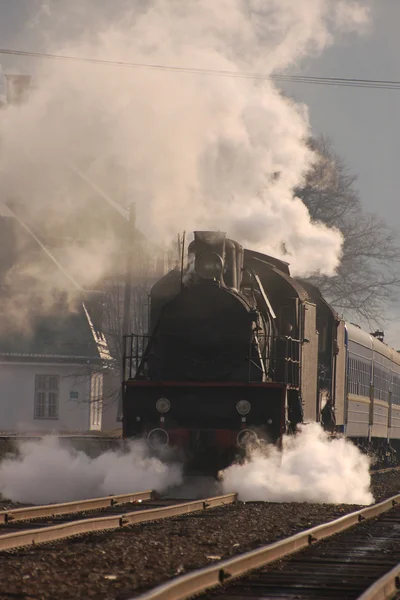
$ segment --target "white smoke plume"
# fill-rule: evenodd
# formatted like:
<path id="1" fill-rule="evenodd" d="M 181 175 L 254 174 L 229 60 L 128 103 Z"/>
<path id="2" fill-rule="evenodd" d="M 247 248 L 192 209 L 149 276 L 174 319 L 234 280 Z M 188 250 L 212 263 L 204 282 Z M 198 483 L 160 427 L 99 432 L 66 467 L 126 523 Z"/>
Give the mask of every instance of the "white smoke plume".
<path id="1" fill-rule="evenodd" d="M 223 491 L 234 490 L 238 492 L 240 501 L 258 500 L 280 502 L 344 503 L 366 505 L 375 501 L 370 491 L 369 459 L 351 442 L 343 438 L 330 440 L 319 424 L 302 425 L 299 435 L 283 437 L 282 450 L 270 445 L 250 451 L 243 465 L 234 464 L 221 473 Z"/>
<path id="2" fill-rule="evenodd" d="M 0 462 L 0 494 L 5 498 L 16 502 L 37 504 L 61 502 L 154 489 L 161 492 L 172 486 L 180 485 L 182 479 L 181 467 L 176 464 L 168 464 L 154 457 L 149 457 L 144 442 L 136 441 L 131 443 L 127 452 L 110 451 L 92 459 L 83 452 L 61 445 L 56 437 L 48 436 L 39 441 L 28 441 L 20 443 L 18 456 L 11 456 Z"/>
<path id="3" fill-rule="evenodd" d="M 306 107 L 284 97 L 271 81 L 140 68 L 117 68 L 58 61 L 36 62 L 33 74 L 34 88 L 27 104 L 8 109 L 0 122 L 1 153 L 0 172 L 3 199 L 17 198 L 57 237 L 79 228 L 82 211 L 94 192 L 82 184 L 71 171 L 71 163 L 118 201 L 135 201 L 138 227 L 155 242 L 173 238 L 178 230 L 221 229 L 245 245 L 289 260 L 295 274 L 319 271 L 332 275 L 340 260 L 342 239 L 339 232 L 312 222 L 304 205 L 292 193 L 315 158 L 304 142 L 310 133 Z M 238 72 L 258 72 L 269 76 L 324 50 L 338 34 L 365 29 L 369 13 L 362 3 L 350 0 L 203 0 L 188 2 L 177 0 L 137 0 L 112 3 L 112 12 L 101 2 L 82 3 L 75 1 L 37 3 L 32 27 L 41 28 L 47 52 L 108 60 Z M 81 285 L 91 286 L 111 254 L 103 232 L 98 230 L 82 235 L 79 251 L 62 257 L 72 274 L 79 273 Z"/>

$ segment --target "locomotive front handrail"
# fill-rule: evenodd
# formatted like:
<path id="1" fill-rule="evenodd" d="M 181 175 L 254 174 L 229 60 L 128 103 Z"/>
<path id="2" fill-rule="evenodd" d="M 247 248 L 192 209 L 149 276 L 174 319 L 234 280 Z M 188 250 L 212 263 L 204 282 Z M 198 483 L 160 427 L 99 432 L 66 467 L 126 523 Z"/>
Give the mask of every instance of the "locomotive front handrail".
<path id="1" fill-rule="evenodd" d="M 299 386 L 300 359 L 299 358 L 300 340 L 287 336 L 276 335 L 270 336 L 257 333 L 257 345 L 254 341 L 254 336 L 249 346 L 249 351 L 246 357 L 249 365 L 247 383 L 258 380 L 252 378 L 253 368 L 264 373 L 264 380 L 282 383 L 294 388 Z M 123 382 L 139 378 L 147 379 L 147 363 L 155 354 L 156 339 L 154 335 L 132 333 L 124 335 L 123 346 L 123 367 L 122 372 Z M 255 348 L 260 349 L 256 356 Z"/>

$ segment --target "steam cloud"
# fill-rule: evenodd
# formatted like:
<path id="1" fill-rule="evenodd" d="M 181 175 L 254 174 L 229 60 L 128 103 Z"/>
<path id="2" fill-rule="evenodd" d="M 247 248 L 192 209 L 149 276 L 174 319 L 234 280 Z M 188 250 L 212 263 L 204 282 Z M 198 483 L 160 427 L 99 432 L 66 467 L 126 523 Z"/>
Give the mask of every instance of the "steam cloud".
<path id="1" fill-rule="evenodd" d="M 5 458 L 0 464 L 0 493 L 3 497 L 17 502 L 37 504 L 68 501 L 155 489 L 160 492 L 165 491 L 168 487 L 180 484 L 182 479 L 181 468 L 175 464 L 168 465 L 153 457 L 148 456 L 145 445 L 139 441 L 132 442 L 129 447 L 129 451 L 125 453 L 107 452 L 93 459 L 88 457 L 85 453 L 76 451 L 71 448 L 61 446 L 57 438 L 49 436 L 39 441 L 28 441 L 20 444 L 18 457 Z"/>
<path id="2" fill-rule="evenodd" d="M 107 452 L 95 458 L 90 458 L 86 454 L 61 445 L 57 438 L 49 436 L 39 441 L 22 442 L 19 447 L 19 455 L 4 459 L 0 464 L 0 495 L 14 501 L 34 504 L 69 501 L 93 497 L 153 489 L 162 492 L 174 488 L 175 496 L 179 485 L 181 494 L 199 492 L 203 495 L 238 491 L 240 501 L 249 501 L 343 503 L 367 505 L 374 501 L 370 488 L 369 459 L 359 451 L 357 447 L 348 440 L 340 439 L 329 440 L 327 435 L 317 423 L 302 426 L 300 435 L 284 437 L 282 451 L 271 445 L 252 450 L 243 465 L 235 464 L 220 473 L 220 484 L 207 481 L 186 483 L 186 487 L 181 487 L 183 481 L 181 466 L 175 463 L 166 463 L 148 455 L 145 445 L 140 441 L 131 442 L 127 452 Z"/>
<path id="3" fill-rule="evenodd" d="M 374 500 L 370 490 L 369 458 L 363 455 L 353 443 L 343 438 L 331 440 L 318 424 L 303 425 L 298 436 L 284 436 L 282 451 L 274 446 L 269 445 L 264 448 L 251 451 L 243 465 L 234 464 L 221 473 L 223 491 L 237 490 L 241 501 L 258 500 L 280 502 L 344 503 L 366 505 L 371 504 Z"/>
<path id="4" fill-rule="evenodd" d="M 245 245 L 287 259 L 297 275 L 317 271 L 332 275 L 340 259 L 342 239 L 340 233 L 310 220 L 306 207 L 292 193 L 315 158 L 304 142 L 310 133 L 306 107 L 284 97 L 271 81 L 200 74 L 190 74 L 142 68 L 115 68 L 71 62 L 42 61 L 32 64 L 35 87 L 26 105 L 8 108 L 0 123 L 1 152 L 0 169 L 2 200 L 17 199 L 55 240 L 82 229 L 81 215 L 90 197 L 105 202 L 77 177 L 71 164 L 119 203 L 136 202 L 138 227 L 152 240 L 162 242 L 173 238 L 179 230 L 221 229 Z M 368 22 L 368 10 L 358 2 L 347 0 L 200 0 L 188 3 L 177 0 L 139 0 L 112 4 L 112 12 L 101 2 L 36 2 L 30 33 L 41 30 L 47 51 L 77 56 L 226 71 L 272 74 L 324 50 L 338 33 L 363 30 Z M 82 286 L 92 287 L 101 274 L 110 268 L 110 248 L 115 241 L 101 226 L 89 228 L 86 223 L 77 249 L 71 241 L 70 251 L 62 256 L 63 264 Z"/>

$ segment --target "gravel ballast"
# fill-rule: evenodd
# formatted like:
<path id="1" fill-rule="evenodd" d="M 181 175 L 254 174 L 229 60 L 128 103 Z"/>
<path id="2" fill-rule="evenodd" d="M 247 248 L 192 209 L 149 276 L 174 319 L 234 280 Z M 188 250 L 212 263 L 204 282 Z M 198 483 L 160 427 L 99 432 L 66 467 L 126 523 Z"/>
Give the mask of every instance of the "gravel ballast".
<path id="1" fill-rule="evenodd" d="M 0 599 L 32 598 L 64 600 L 90 598 L 106 600 L 124 600 L 175 576 L 272 542 L 324 522 L 332 520 L 360 507 L 352 505 L 331 505 L 327 504 L 240 502 L 235 505 L 212 509 L 205 512 L 153 523 L 149 523 L 111 532 L 87 535 L 35 548 L 28 548 L 0 554 L 1 576 L 2 581 Z M 373 493 L 378 501 L 400 492 L 400 471 L 373 475 Z"/>

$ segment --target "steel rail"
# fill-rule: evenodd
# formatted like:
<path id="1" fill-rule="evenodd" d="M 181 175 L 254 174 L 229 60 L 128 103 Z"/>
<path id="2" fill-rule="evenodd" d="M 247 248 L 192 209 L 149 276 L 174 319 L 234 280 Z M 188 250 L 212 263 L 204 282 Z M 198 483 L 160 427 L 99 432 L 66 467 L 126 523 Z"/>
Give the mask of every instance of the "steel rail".
<path id="1" fill-rule="evenodd" d="M 400 466 L 394 466 L 396 467 L 391 467 L 379 469 L 374 469 L 370 470 L 370 474 L 372 475 L 377 474 L 382 474 L 390 472 L 398 471 L 400 470 Z"/>
<path id="2" fill-rule="evenodd" d="M 65 503 L 35 506 L 0 511 L 0 524 L 44 517 L 51 517 L 59 515 L 69 514 L 91 510 L 95 510 L 117 506 L 118 504 L 135 503 L 139 503 L 145 500 L 152 500 L 156 498 L 156 492 L 152 490 L 147 490 L 140 492 L 96 498 Z"/>
<path id="3" fill-rule="evenodd" d="M 400 590 L 400 563 L 371 585 L 357 600 L 386 600 L 393 597 Z"/>
<path id="4" fill-rule="evenodd" d="M 220 561 L 213 565 L 173 579 L 139 596 L 135 596 L 135 600 L 186 600 L 193 596 L 242 576 L 253 570 L 280 559 L 308 547 L 317 541 L 322 540 L 337 533 L 341 532 L 359 523 L 377 516 L 389 510 L 400 503 L 400 493 L 382 502 L 354 512 L 327 523 L 319 525 L 284 539 L 226 560 Z"/>
<path id="5" fill-rule="evenodd" d="M 158 520 L 170 517 L 183 515 L 207 509 L 232 503 L 237 501 L 237 493 L 226 494 L 226 495 L 188 502 L 165 507 L 103 517 L 85 519 L 54 526 L 44 527 L 4 535 L 0 535 L 0 551 L 9 550 L 29 545 L 59 540 L 76 535 L 103 530 L 116 529 L 129 525 Z"/>

